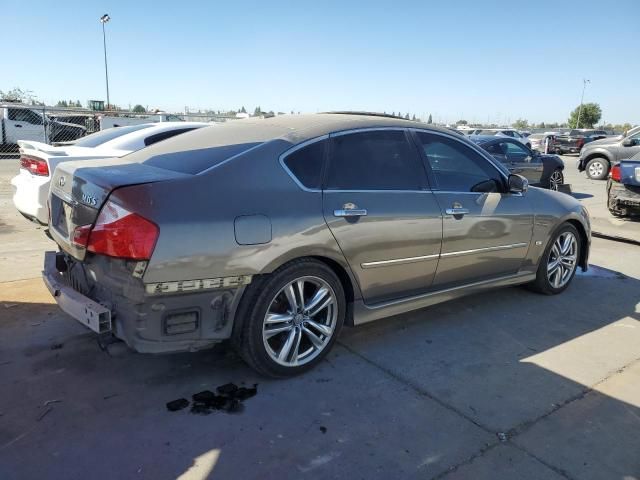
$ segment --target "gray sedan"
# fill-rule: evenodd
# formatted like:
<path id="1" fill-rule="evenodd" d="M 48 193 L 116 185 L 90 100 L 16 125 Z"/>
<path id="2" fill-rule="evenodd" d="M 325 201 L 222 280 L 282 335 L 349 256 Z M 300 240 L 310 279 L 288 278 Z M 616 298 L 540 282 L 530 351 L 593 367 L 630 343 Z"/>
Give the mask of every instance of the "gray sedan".
<path id="1" fill-rule="evenodd" d="M 347 114 L 316 114 L 228 122 L 218 128 L 197 130 L 159 143 L 121 158 L 87 163 L 64 162 L 55 172 L 50 198 L 50 231 L 60 250 L 46 253 L 44 280 L 62 309 L 97 333 L 114 335 L 139 352 L 166 352 L 196 350 L 230 339 L 247 363 L 266 376 L 286 376 L 304 372 L 319 362 L 333 345 L 343 325 L 357 325 L 496 287 L 524 284 L 539 292 L 556 295 L 568 287 L 578 267 L 587 268 L 591 228 L 586 210 L 570 196 L 528 186 L 525 178 L 512 174 L 485 151 L 459 135 L 423 124 L 380 116 Z"/>

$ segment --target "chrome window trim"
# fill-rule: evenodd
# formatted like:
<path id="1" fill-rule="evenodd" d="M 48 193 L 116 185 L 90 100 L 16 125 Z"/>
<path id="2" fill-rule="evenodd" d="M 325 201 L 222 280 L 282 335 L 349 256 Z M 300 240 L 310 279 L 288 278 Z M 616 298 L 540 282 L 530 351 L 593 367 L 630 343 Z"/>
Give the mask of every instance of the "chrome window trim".
<path id="1" fill-rule="evenodd" d="M 530 244 L 523 242 L 521 243 L 503 245 L 474 249 L 444 253 L 441 253 L 439 256 L 444 258 L 449 257 L 461 256 L 483 252 L 497 251 L 511 249 L 528 247 Z"/>
<path id="2" fill-rule="evenodd" d="M 360 190 L 356 189 L 340 190 L 329 190 L 325 189 L 324 192 L 325 194 L 338 193 L 394 193 L 398 194 L 405 193 L 415 193 L 430 194 L 435 193 L 427 189 L 421 190 L 368 190 L 364 189 Z"/>
<path id="3" fill-rule="evenodd" d="M 301 189 L 306 192 L 317 193 L 323 191 L 320 189 L 309 188 L 304 186 L 288 167 L 285 162 L 286 158 L 290 155 L 303 148 L 317 142 L 321 141 L 328 140 L 330 134 L 327 134 L 309 139 L 288 149 L 279 156 L 279 162 L 281 166 L 296 184 Z M 323 167 L 326 159 L 323 159 Z"/>
<path id="4" fill-rule="evenodd" d="M 409 130 L 408 127 L 385 126 L 387 127 L 369 127 L 355 128 L 346 130 L 342 130 L 330 133 L 329 136 L 333 138 L 334 137 L 357 133 L 375 131 L 384 131 L 382 130 L 391 131 L 403 131 L 405 132 Z"/>
<path id="5" fill-rule="evenodd" d="M 388 266 L 393 265 L 397 265 L 420 262 L 427 260 L 435 259 L 439 258 L 440 254 L 431 254 L 422 256 L 401 258 L 395 259 L 375 261 L 362 263 L 361 266 L 364 269 L 374 268 Z"/>

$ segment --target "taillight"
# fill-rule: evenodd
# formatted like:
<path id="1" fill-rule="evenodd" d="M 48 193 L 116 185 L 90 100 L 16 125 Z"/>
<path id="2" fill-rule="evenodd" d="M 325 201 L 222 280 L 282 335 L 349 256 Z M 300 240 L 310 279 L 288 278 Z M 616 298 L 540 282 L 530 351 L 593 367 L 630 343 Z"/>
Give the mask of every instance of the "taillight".
<path id="1" fill-rule="evenodd" d="M 621 182 L 621 170 L 620 165 L 615 165 L 611 168 L 610 175 L 611 179 L 617 182 Z"/>
<path id="2" fill-rule="evenodd" d="M 20 167 L 30 172 L 31 174 L 41 176 L 49 176 L 49 170 L 47 162 L 45 160 L 34 157 L 27 155 L 22 155 L 20 158 Z"/>
<path id="3" fill-rule="evenodd" d="M 576 142 L 576 146 L 577 148 L 581 148 L 583 147 L 585 143 L 585 139 L 583 138 L 578 138 Z"/>
<path id="4" fill-rule="evenodd" d="M 103 207 L 93 227 L 89 225 L 81 226 L 76 228 L 73 235 L 73 243 L 79 246 L 86 246 L 88 251 L 113 257 L 140 260 L 146 260 L 150 259 L 159 235 L 159 229 L 157 225 L 135 213 L 129 211 L 113 202 L 108 201 Z"/>

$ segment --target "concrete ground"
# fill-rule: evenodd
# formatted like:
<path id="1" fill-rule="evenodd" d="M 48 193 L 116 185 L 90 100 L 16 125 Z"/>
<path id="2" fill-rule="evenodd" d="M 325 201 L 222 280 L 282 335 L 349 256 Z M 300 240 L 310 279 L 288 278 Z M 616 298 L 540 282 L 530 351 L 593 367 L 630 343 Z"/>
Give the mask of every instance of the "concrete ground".
<path id="1" fill-rule="evenodd" d="M 133 354 L 116 348 L 101 349 L 92 333 L 60 312 L 37 276 L 41 250 L 49 245 L 43 235 L 7 208 L 6 179 L 0 175 L 0 380 L 0 479 L 54 478 L 67 479 L 138 478 L 287 478 L 604 479 L 640 479 L 640 247 L 594 238 L 589 272 L 578 275 L 568 290 L 557 297 L 540 296 L 521 288 L 509 288 L 474 296 L 344 331 L 332 353 L 311 373 L 289 380 L 273 381 L 258 377 L 224 346 L 200 353 L 158 356 Z M 168 412 L 165 403 L 230 382 L 250 386 L 258 382 L 258 395 L 245 401 L 242 412 L 196 415 L 187 410 Z"/>

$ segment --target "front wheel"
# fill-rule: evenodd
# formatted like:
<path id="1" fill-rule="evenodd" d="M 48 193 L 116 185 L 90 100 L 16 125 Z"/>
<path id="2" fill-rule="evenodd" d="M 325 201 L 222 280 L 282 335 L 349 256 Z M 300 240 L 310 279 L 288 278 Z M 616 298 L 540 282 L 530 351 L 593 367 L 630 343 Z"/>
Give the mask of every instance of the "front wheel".
<path id="1" fill-rule="evenodd" d="M 586 164 L 586 172 L 588 177 L 595 180 L 600 180 L 604 179 L 608 175 L 609 169 L 609 164 L 607 160 L 603 158 L 598 157 L 591 160 Z"/>
<path id="2" fill-rule="evenodd" d="M 346 304 L 344 290 L 336 274 L 325 264 L 312 259 L 300 259 L 283 266 L 260 282 L 249 286 L 238 313 L 244 322 L 239 342 L 239 353 L 250 366 L 263 375 L 274 377 L 287 377 L 302 373 L 312 368 L 323 359 L 333 345 L 343 324 L 346 310 Z"/>
<path id="3" fill-rule="evenodd" d="M 576 228 L 572 225 L 567 223 L 558 230 L 552 238 L 547 247 L 540 260 L 535 281 L 530 285 L 532 289 L 540 293 L 551 295 L 560 293 L 567 288 L 575 275 L 577 268 L 581 250 L 581 243 L 580 236 Z"/>
<path id="4" fill-rule="evenodd" d="M 552 172 L 549 182 L 549 189 L 551 190 L 558 191 L 560 187 L 560 186 L 564 184 L 564 179 L 562 170 L 559 168 Z"/>

